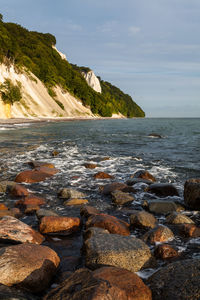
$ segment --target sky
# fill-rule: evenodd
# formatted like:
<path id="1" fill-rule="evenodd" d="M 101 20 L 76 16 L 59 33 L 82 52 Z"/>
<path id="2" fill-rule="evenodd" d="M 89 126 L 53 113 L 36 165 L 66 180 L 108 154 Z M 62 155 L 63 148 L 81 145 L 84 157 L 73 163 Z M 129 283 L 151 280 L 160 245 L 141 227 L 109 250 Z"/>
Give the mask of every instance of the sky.
<path id="1" fill-rule="evenodd" d="M 45 33 L 52 33 L 57 38 L 57 49 L 66 54 L 68 61 L 77 65 L 90 67 L 94 72 L 104 80 L 110 82 L 132 97 L 136 103 L 140 105 L 146 113 L 146 117 L 200 117 L 200 0 L 194 0 L 59 0 L 0 0 L 0 11 L 3 15 L 4 21 L 17 23 L 28 29 Z"/>

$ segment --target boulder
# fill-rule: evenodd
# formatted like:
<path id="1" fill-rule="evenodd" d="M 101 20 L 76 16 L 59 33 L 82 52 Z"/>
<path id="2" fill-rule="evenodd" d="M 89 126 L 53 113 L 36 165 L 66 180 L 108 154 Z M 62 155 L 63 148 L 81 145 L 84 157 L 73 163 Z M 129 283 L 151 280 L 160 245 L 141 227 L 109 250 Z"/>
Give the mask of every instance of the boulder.
<path id="1" fill-rule="evenodd" d="M 174 212 L 172 213 L 166 217 L 166 223 L 173 224 L 194 224 L 194 223 L 190 218 L 185 215 L 184 215 L 180 213 Z"/>
<path id="2" fill-rule="evenodd" d="M 90 217 L 92 215 L 100 214 L 101 212 L 97 209 L 94 207 L 87 205 L 83 205 L 80 210 L 80 215 L 85 217 L 86 218 Z"/>
<path id="3" fill-rule="evenodd" d="M 174 211 L 178 211 L 178 208 L 175 202 L 171 201 L 162 200 L 164 201 L 158 200 L 151 200 L 153 201 L 144 202 L 145 206 L 147 205 L 148 210 L 153 213 L 158 214 L 167 214 Z"/>
<path id="4" fill-rule="evenodd" d="M 118 267 L 126 269 L 133 272 L 136 272 L 143 268 L 153 267 L 152 266 L 153 261 L 150 249 L 142 240 L 132 237 L 128 236 L 124 236 L 116 234 L 104 234 L 103 233 L 94 235 L 90 238 L 85 241 L 86 261 L 86 265 L 90 268 L 97 268 L 103 265 L 109 265 Z"/>
<path id="5" fill-rule="evenodd" d="M 88 228 L 83 234 L 84 238 L 84 240 L 86 240 L 90 238 L 95 235 L 100 234 L 110 234 L 110 232 L 108 230 L 97 227 L 92 227 Z"/>
<path id="6" fill-rule="evenodd" d="M 55 157 L 59 155 L 59 152 L 57 150 L 53 150 L 51 153 L 52 156 Z"/>
<path id="7" fill-rule="evenodd" d="M 0 218 L 0 240 L 18 243 L 27 243 L 40 244 L 43 242 L 44 238 L 40 233 L 32 229 L 31 227 L 17 219 L 11 216 L 5 216 Z"/>
<path id="8" fill-rule="evenodd" d="M 184 189 L 184 201 L 185 203 L 190 209 L 195 210 L 200 210 L 200 178 L 196 179 L 190 179 L 185 182 Z"/>
<path id="9" fill-rule="evenodd" d="M 66 199 L 75 198 L 85 198 L 86 196 L 85 194 L 75 189 L 71 188 L 62 188 L 64 189 L 60 189 L 58 193 L 59 197 L 62 198 Z"/>
<path id="10" fill-rule="evenodd" d="M 71 275 L 68 279 L 63 282 L 61 286 L 50 292 L 43 300 L 57 300 L 61 299 L 65 300 L 69 300 L 73 299 L 80 300 L 88 299 L 93 300 L 102 300 L 106 299 L 113 300 L 150 300 L 152 299 L 150 290 L 137 275 L 131 272 L 124 269 L 113 267 L 103 267 L 93 272 L 87 269 L 80 269 Z"/>
<path id="11" fill-rule="evenodd" d="M 157 183 L 150 185 L 146 190 L 147 192 L 155 194 L 160 197 L 175 196 L 179 196 L 179 193 L 175 186 L 173 184 L 165 183 Z"/>
<path id="12" fill-rule="evenodd" d="M 84 163 L 85 168 L 94 169 L 99 165 L 92 163 Z"/>
<path id="13" fill-rule="evenodd" d="M 51 168 L 55 168 L 55 165 L 51 163 L 38 161 L 31 161 L 27 163 L 29 164 L 28 165 L 32 167 L 32 168 L 43 167 Z"/>
<path id="14" fill-rule="evenodd" d="M 174 235 L 172 231 L 167 227 L 162 225 L 158 225 L 158 226 L 150 230 L 146 233 L 144 234 L 142 239 L 146 242 L 149 242 L 151 244 L 155 244 L 159 242 L 160 243 L 169 241 L 174 239 Z"/>
<path id="15" fill-rule="evenodd" d="M 198 227 L 193 224 L 182 224 L 178 226 L 179 233 L 184 236 L 187 237 L 197 238 L 200 237 L 200 227 Z"/>
<path id="16" fill-rule="evenodd" d="M 112 179 L 115 177 L 104 172 L 99 172 L 93 175 L 94 179 Z"/>
<path id="17" fill-rule="evenodd" d="M 35 170 L 26 170 L 18 174 L 15 179 L 15 182 L 34 183 L 40 182 L 46 180 L 46 179 L 51 177 L 52 175 L 48 173 L 41 171 L 37 170 L 33 169 Z"/>
<path id="18" fill-rule="evenodd" d="M 3 300 L 38 300 L 38 297 L 30 293 L 30 291 L 24 291 L 18 288 L 13 287 L 9 287 L 2 284 L 0 284 L 0 299 Z M 13 296 L 14 294 L 14 298 Z"/>
<path id="19" fill-rule="evenodd" d="M 100 188 L 102 193 L 105 195 L 110 195 L 111 193 L 112 192 L 118 190 L 125 192 L 136 192 L 134 188 L 126 185 L 127 184 L 116 182 L 112 182 L 114 183 L 107 184 L 104 186 Z"/>
<path id="20" fill-rule="evenodd" d="M 148 279 L 147 283 L 152 291 L 153 299 L 158 300 L 170 300 L 174 299 L 187 300 L 191 299 L 194 300 L 200 299 L 200 259 L 189 259 L 187 260 L 183 260 L 176 262 L 168 264 L 167 266 L 160 269 L 155 273 Z"/>
<path id="21" fill-rule="evenodd" d="M 85 199 L 72 198 L 68 200 L 63 203 L 65 206 L 79 205 L 86 204 L 89 202 L 87 201 L 89 200 Z"/>
<path id="22" fill-rule="evenodd" d="M 149 185 L 153 183 L 153 181 L 145 179 L 139 178 L 134 178 L 127 180 L 126 183 L 128 186 L 131 186 L 135 184 L 142 183 Z"/>
<path id="23" fill-rule="evenodd" d="M 48 209 L 44 209 L 40 208 L 40 209 L 36 211 L 36 215 L 39 220 L 44 217 L 47 216 L 58 216 L 58 214 L 54 211 Z"/>
<path id="24" fill-rule="evenodd" d="M 157 138 L 161 138 L 163 137 L 159 134 L 155 133 L 152 133 L 148 135 L 150 137 Z"/>
<path id="25" fill-rule="evenodd" d="M 123 192 L 119 190 L 114 190 L 116 191 L 111 192 L 112 198 L 112 202 L 117 205 L 124 205 L 132 203 L 135 199 L 135 198 L 128 193 Z"/>
<path id="26" fill-rule="evenodd" d="M 52 176 L 58 173 L 59 171 L 58 169 L 44 166 L 40 166 L 42 167 L 38 167 L 33 170 L 36 171 L 37 171 L 45 173 Z"/>
<path id="27" fill-rule="evenodd" d="M 0 218 L 6 216 L 11 216 L 16 218 L 20 218 L 22 215 L 22 214 L 18 208 L 14 208 L 8 209 L 6 208 L 5 210 L 1 209 L 3 210 L 0 210 Z"/>
<path id="28" fill-rule="evenodd" d="M 24 212 L 26 215 L 31 215 L 35 213 L 36 211 L 40 209 L 41 208 L 37 205 L 27 205 Z"/>
<path id="29" fill-rule="evenodd" d="M 16 182 L 10 181 L 0 181 L 0 193 L 7 193 L 5 192 L 9 189 L 7 188 L 11 188 L 16 185 Z"/>
<path id="30" fill-rule="evenodd" d="M 156 180 L 154 176 L 147 171 L 145 170 L 139 170 L 132 175 L 131 176 L 130 178 L 138 178 L 146 180 L 153 182 L 157 181 Z"/>
<path id="31" fill-rule="evenodd" d="M 39 229 L 41 233 L 46 234 L 57 233 L 55 234 L 67 235 L 77 231 L 79 229 L 80 225 L 80 219 L 75 217 L 54 216 L 44 216 L 40 221 Z"/>
<path id="32" fill-rule="evenodd" d="M 34 205 L 40 206 L 45 204 L 46 202 L 44 198 L 36 196 L 32 194 L 33 195 L 30 195 L 17 201 L 16 201 L 15 205 L 16 207 L 20 206 L 18 207 L 26 208 L 28 206 L 36 206 Z"/>
<path id="33" fill-rule="evenodd" d="M 0 204 L 0 210 L 8 210 L 7 206 L 5 204 L 1 203 Z"/>
<path id="34" fill-rule="evenodd" d="M 163 245 L 159 245 L 155 248 L 154 255 L 155 257 L 161 259 L 168 259 L 176 257 L 179 255 L 177 250 L 175 249 L 170 245 L 166 244 L 161 244 Z"/>
<path id="35" fill-rule="evenodd" d="M 115 234 L 124 235 L 126 236 L 130 235 L 129 226 L 129 224 L 113 216 L 105 214 L 101 214 L 97 215 L 94 215 L 90 216 L 86 223 L 86 228 L 93 227 L 97 227 L 105 229 L 109 231 L 110 233 Z"/>
<path id="36" fill-rule="evenodd" d="M 45 246 L 36 245 L 32 244 L 23 244 L 2 248 L 0 250 L 0 283 L 9 286 L 18 286 L 26 289 L 36 293 L 40 292 L 46 288 L 47 288 L 59 264 L 60 260 L 56 252 L 49 248 Z"/>
<path id="37" fill-rule="evenodd" d="M 28 196 L 29 194 L 29 192 L 24 186 L 17 184 L 14 185 L 9 188 L 9 190 L 11 195 L 14 196 L 18 197 L 23 196 Z"/>
<path id="38" fill-rule="evenodd" d="M 156 218 L 151 214 L 145 211 L 137 211 L 133 214 L 131 214 L 130 219 L 130 224 L 134 227 L 147 229 L 145 228 L 152 228 L 156 227 L 158 222 Z"/>

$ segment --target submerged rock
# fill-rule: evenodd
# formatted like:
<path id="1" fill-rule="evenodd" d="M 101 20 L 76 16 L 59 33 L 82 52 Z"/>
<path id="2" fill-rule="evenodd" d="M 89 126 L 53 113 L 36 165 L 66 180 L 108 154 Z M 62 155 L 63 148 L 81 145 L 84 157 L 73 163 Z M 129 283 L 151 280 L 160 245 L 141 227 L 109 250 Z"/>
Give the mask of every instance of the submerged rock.
<path id="1" fill-rule="evenodd" d="M 73 217 L 55 216 L 44 216 L 40 221 L 39 229 L 41 233 L 45 234 L 49 234 L 53 233 L 65 235 L 70 234 L 78 230 L 80 226 L 80 219 L 78 218 Z"/>
<path id="2" fill-rule="evenodd" d="M 184 189 L 184 201 L 187 206 L 191 209 L 196 210 L 200 210 L 200 178 L 196 178 L 198 179 L 190 179 L 185 182 Z"/>
<path id="3" fill-rule="evenodd" d="M 161 197 L 174 196 L 179 196 L 178 190 L 176 188 L 173 184 L 157 183 L 149 186 L 146 191 L 150 193 L 156 194 L 156 195 Z"/>
<path id="4" fill-rule="evenodd" d="M 128 193 L 123 192 L 119 190 L 117 190 L 112 192 L 111 191 L 112 198 L 112 202 L 117 205 L 126 205 L 131 203 L 136 199 Z"/>
<path id="5" fill-rule="evenodd" d="M 40 292 L 46 288 L 49 284 L 51 279 L 55 272 L 59 264 L 60 260 L 56 252 L 49 248 L 45 246 L 25 244 L 7 247 L 0 249 L 0 283 L 9 286 L 13 286 L 13 285 L 21 287 L 36 293 Z"/>
<path id="6" fill-rule="evenodd" d="M 93 300 L 101 300 L 105 299 L 114 300 L 150 300 L 152 299 L 150 290 L 137 275 L 131 272 L 124 269 L 113 267 L 102 267 L 95 271 L 91 271 L 87 269 L 80 269 L 71 275 L 68 279 L 63 282 L 61 286 L 50 292 L 43 300 L 58 300 L 62 298 L 64 300 L 69 300 L 73 299 L 80 300 L 88 299 Z"/>
<path id="7" fill-rule="evenodd" d="M 158 300 L 173 300 L 171 299 L 190 300 L 188 299 L 196 300 L 200 299 L 200 259 L 191 259 L 187 260 L 182 260 L 178 262 L 171 263 L 167 266 L 160 269 L 149 278 L 147 282 L 152 292 L 153 299 Z"/>
<path id="8" fill-rule="evenodd" d="M 0 218 L 0 240 L 13 242 L 24 243 L 29 243 L 40 244 L 43 242 L 44 238 L 40 233 L 32 229 L 31 227 L 17 219 L 11 216 L 5 216 Z"/>
<path id="9" fill-rule="evenodd" d="M 86 254 L 86 265 L 90 268 L 97 268 L 103 265 L 109 265 L 118 267 L 126 269 L 133 272 L 136 272 L 143 268 L 147 267 L 151 267 L 153 262 L 151 252 L 149 248 L 142 240 L 132 237 L 128 236 L 124 236 L 116 234 L 97 234 L 86 240 L 85 244 Z"/>
<path id="10" fill-rule="evenodd" d="M 130 178 L 136 178 L 146 180 L 153 182 L 156 182 L 156 180 L 154 176 L 147 171 L 145 170 L 139 170 L 133 174 Z"/>

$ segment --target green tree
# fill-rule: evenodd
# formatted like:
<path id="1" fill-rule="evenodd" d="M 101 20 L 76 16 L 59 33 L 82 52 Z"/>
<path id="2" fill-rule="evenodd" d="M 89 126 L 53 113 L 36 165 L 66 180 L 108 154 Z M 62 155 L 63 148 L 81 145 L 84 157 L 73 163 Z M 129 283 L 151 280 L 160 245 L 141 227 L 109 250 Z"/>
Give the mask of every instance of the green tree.
<path id="1" fill-rule="evenodd" d="M 16 85 L 12 83 L 13 82 L 9 79 L 6 79 L 3 84 L 0 85 L 0 91 L 3 102 L 6 103 L 11 104 L 11 105 L 15 103 L 13 102 L 18 102 L 20 101 L 22 97 L 21 90 L 21 84 L 18 82 Z"/>

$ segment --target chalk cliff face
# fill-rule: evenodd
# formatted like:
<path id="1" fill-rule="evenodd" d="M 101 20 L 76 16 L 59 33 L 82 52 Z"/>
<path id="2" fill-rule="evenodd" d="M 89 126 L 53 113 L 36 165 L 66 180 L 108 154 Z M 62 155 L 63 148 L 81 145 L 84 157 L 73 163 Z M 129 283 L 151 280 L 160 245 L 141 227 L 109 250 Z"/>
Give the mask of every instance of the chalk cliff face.
<path id="1" fill-rule="evenodd" d="M 101 91 L 101 86 L 99 80 L 96 76 L 92 70 L 90 71 L 86 73 L 87 72 L 82 72 L 83 77 L 85 78 L 89 86 L 95 90 L 97 92 L 101 93 L 102 89 Z"/>
<path id="2" fill-rule="evenodd" d="M 22 98 L 19 102 L 15 102 L 12 106 L 6 105 L 2 101 L 0 95 L 0 118 L 21 118 L 48 117 L 52 118 L 61 117 L 93 117 L 91 110 L 86 107 L 77 99 L 67 92 L 62 90 L 59 86 L 54 88 L 56 95 L 55 99 L 50 96 L 47 89 L 44 85 L 36 76 L 29 72 L 29 74 L 24 71 L 20 72 L 15 69 L 12 64 L 9 68 L 4 64 L 0 64 L 0 84 L 2 84 L 7 78 L 11 80 L 15 85 L 18 80 L 21 84 L 21 88 Z"/>
<path id="3" fill-rule="evenodd" d="M 52 45 L 52 48 L 56 50 L 61 57 L 62 59 L 67 60 L 66 55 L 61 52 L 57 49 L 55 45 Z"/>

